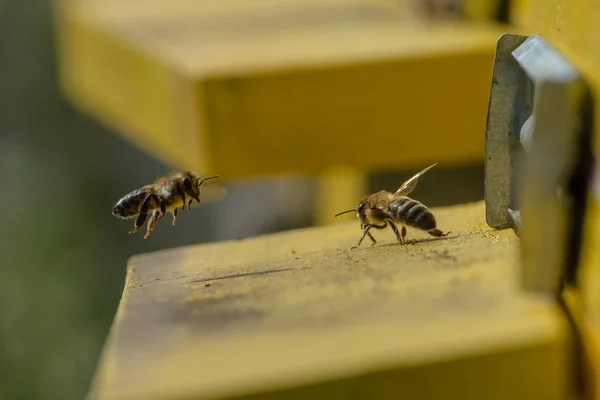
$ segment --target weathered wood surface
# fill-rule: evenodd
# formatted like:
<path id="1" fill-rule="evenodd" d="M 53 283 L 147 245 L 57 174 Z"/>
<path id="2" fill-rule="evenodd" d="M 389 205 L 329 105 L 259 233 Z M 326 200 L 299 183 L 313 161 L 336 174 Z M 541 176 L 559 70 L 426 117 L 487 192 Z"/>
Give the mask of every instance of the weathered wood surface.
<path id="1" fill-rule="evenodd" d="M 351 250 L 361 232 L 357 221 L 228 242 L 191 246 L 137 256 L 130 261 L 123 297 L 91 391 L 91 399 L 126 399 L 297 398 L 442 399 L 564 399 L 568 378 L 569 331 L 561 313 L 550 299 L 526 296 L 517 289 L 517 239 L 511 230 L 496 232 L 485 226 L 483 202 L 435 210 L 440 229 L 454 232 L 442 239 L 409 230 L 408 245 L 397 245 L 391 230 L 374 232 L 379 244 Z"/>

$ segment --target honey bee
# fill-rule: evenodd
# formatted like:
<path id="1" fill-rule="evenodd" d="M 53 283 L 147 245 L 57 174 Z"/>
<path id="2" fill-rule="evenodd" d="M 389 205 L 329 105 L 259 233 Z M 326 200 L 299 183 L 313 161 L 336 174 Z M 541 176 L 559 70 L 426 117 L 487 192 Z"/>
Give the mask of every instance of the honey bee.
<path id="1" fill-rule="evenodd" d="M 200 187 L 204 181 L 219 177 L 217 175 L 204 178 L 200 178 L 195 172 L 182 172 L 173 172 L 158 179 L 152 184 L 146 185 L 123 196 L 113 207 L 111 214 L 118 218 L 125 219 L 136 218 L 134 222 L 134 228 L 128 233 L 133 234 L 140 230 L 146 221 L 148 219 L 147 231 L 143 239 L 147 239 L 154 229 L 157 223 L 161 219 L 169 212 L 173 215 L 172 225 L 175 226 L 179 210 L 184 211 L 187 203 L 188 213 L 191 209 L 192 201 L 200 202 Z M 151 213 L 149 220 L 148 213 Z"/>
<path id="2" fill-rule="evenodd" d="M 357 209 L 348 210 L 334 215 L 336 216 L 355 211 L 361 223 L 362 234 L 356 245 L 350 249 L 356 249 L 367 235 L 375 245 L 376 241 L 370 232 L 371 228 L 384 229 L 389 225 L 395 233 L 398 243 L 404 244 L 407 232 L 406 225 L 426 232 L 435 237 L 447 236 L 450 232 L 444 233 L 438 229 L 436 220 L 432 212 L 424 205 L 418 201 L 407 197 L 417 186 L 418 178 L 438 163 L 435 163 L 416 174 L 400 186 L 393 194 L 384 190 L 364 197 L 359 202 Z M 396 224 L 402 224 L 401 233 L 397 228 Z"/>

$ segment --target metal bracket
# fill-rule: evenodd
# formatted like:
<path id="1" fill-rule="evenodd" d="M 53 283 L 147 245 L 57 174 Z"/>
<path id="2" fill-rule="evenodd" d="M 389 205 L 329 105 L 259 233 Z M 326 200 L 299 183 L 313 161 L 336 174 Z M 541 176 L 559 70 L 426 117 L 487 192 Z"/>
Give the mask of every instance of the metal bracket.
<path id="1" fill-rule="evenodd" d="M 581 233 L 586 192 L 592 165 L 591 140 L 592 135 L 591 120 L 593 114 L 590 110 L 592 100 L 591 93 L 574 66 L 540 36 L 503 35 L 498 41 L 487 118 L 485 152 L 486 181 L 485 186 L 486 218 L 488 225 L 498 229 L 513 227 L 521 237 L 522 285 L 527 290 L 558 293 L 564 285 L 568 270 L 576 261 L 579 250 L 578 239 Z"/>
<path id="2" fill-rule="evenodd" d="M 485 143 L 485 186 L 486 220 L 491 227 L 499 229 L 515 227 L 508 210 L 514 210 L 513 214 L 518 215 L 517 198 L 518 179 L 521 175 L 524 163 L 525 151 L 520 142 L 520 129 L 532 113 L 531 83 L 523 70 L 512 55 L 512 51 L 522 44 L 527 38 L 526 36 L 510 35 L 504 35 L 498 40 L 494 65 L 487 117 Z"/>

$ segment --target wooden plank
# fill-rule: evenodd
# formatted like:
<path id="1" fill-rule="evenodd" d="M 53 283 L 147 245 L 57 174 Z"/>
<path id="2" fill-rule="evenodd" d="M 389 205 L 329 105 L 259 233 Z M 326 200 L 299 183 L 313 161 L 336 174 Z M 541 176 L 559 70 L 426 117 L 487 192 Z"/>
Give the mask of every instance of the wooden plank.
<path id="1" fill-rule="evenodd" d="M 517 283 L 517 239 L 511 231 L 494 232 L 485 224 L 483 202 L 434 210 L 441 229 L 453 231 L 447 238 L 433 238 L 411 230 L 408 245 L 396 245 L 391 231 L 375 232 L 379 244 L 351 250 L 361 232 L 357 221 L 333 226 L 305 229 L 235 241 L 178 248 L 133 257 L 128 266 L 127 285 L 90 394 L 90 399 L 236 399 L 307 398 L 313 396 L 330 399 L 357 397 L 375 399 L 421 398 L 426 399 L 565 399 L 568 388 L 569 327 L 551 298 L 531 297 L 520 292 Z"/>
<path id="2" fill-rule="evenodd" d="M 72 0 L 60 2 L 57 12 L 58 44 L 62 87 L 75 104 L 123 133 L 126 137 L 166 163 L 233 180 L 274 173 L 318 173 L 323 169 L 344 165 L 373 170 L 415 168 L 434 161 L 458 165 L 479 162 L 483 155 L 483 131 L 495 44 L 503 29 L 492 25 L 473 22 L 431 23 L 415 14 L 404 2 L 365 0 L 225 1 L 221 2 L 128 0 Z"/>

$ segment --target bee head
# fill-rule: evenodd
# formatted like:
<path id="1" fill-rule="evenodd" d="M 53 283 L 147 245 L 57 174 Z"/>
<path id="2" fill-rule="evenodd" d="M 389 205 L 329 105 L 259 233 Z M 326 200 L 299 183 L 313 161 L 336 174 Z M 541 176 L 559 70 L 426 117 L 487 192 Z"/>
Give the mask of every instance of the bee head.
<path id="1" fill-rule="evenodd" d="M 359 203 L 357 208 L 356 209 L 352 209 L 341 212 L 335 215 L 335 217 L 348 213 L 352 212 L 356 212 L 357 217 L 360 219 L 361 223 L 361 227 L 365 224 L 368 218 L 367 217 L 368 206 L 366 201 L 368 197 L 364 197 Z"/>
<path id="2" fill-rule="evenodd" d="M 182 181 L 182 185 L 185 192 L 195 200 L 200 203 L 200 187 L 204 181 L 218 177 L 217 175 L 204 178 L 200 178 L 196 173 L 192 172 L 185 172 Z"/>
<path id="3" fill-rule="evenodd" d="M 360 220 L 361 222 L 361 226 L 365 224 L 366 223 L 368 218 L 367 217 L 368 206 L 366 202 L 366 198 L 365 198 L 360 201 L 356 210 L 357 212 L 357 216 Z"/>

